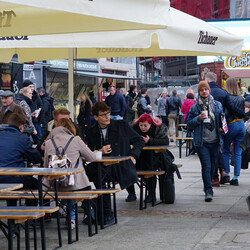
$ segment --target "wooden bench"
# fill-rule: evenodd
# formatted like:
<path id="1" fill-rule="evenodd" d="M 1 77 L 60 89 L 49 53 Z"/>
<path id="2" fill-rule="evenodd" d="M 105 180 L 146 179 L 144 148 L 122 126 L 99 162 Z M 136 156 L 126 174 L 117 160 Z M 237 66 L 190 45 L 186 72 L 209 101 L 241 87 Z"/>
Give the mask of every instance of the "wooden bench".
<path id="1" fill-rule="evenodd" d="M 0 211 L 0 220 L 5 219 L 9 220 L 8 221 L 8 226 L 1 221 L 0 222 L 0 227 L 6 237 L 7 237 L 8 241 L 8 249 L 11 250 L 13 249 L 13 235 L 16 234 L 17 238 L 17 249 L 20 249 L 20 224 L 24 222 L 25 222 L 25 249 L 30 249 L 30 241 L 29 232 L 30 220 L 35 220 L 40 218 L 44 216 L 45 212 L 20 211 L 8 211 L 6 206 L 5 211 Z M 34 249 L 37 249 L 36 225 L 33 225 L 34 237 Z M 44 246 L 46 246 L 45 239 L 43 239 L 44 241 Z M 6 228 L 8 228 L 8 232 L 6 232 Z"/>
<path id="2" fill-rule="evenodd" d="M 119 189 L 112 188 L 108 189 L 99 189 L 79 191 L 65 192 L 58 192 L 58 199 L 63 199 L 68 201 L 73 199 L 76 204 L 76 242 L 79 238 L 78 229 L 78 213 L 77 202 L 85 200 L 87 201 L 88 211 L 89 213 L 87 218 L 91 218 L 90 212 L 91 202 L 93 203 L 98 196 L 102 196 L 104 194 L 112 194 L 114 198 L 113 206 L 115 219 L 115 223 L 117 223 L 117 216 L 116 199 L 115 194 L 121 190 Z M 0 199 L 34 199 L 34 198 L 38 199 L 38 192 L 34 192 L 32 193 L 28 190 L 24 190 L 22 191 L 16 191 L 0 194 Z M 95 202 L 95 215 L 96 219 L 95 224 L 95 233 L 92 232 L 92 220 L 88 220 L 88 232 L 89 236 L 93 236 L 93 235 L 98 233 L 97 224 L 98 226 L 97 213 L 97 205 Z M 99 207 L 101 216 L 101 229 L 104 228 L 103 210 L 103 206 L 102 201 Z M 71 244 L 72 242 L 72 231 L 70 226 L 68 222 L 68 243 Z M 44 200 L 53 199 L 54 192 L 49 192 L 44 196 Z M 67 210 L 67 214 L 70 218 L 70 213 L 71 209 L 70 206 L 67 206 L 68 212 Z"/>
<path id="3" fill-rule="evenodd" d="M 81 191 L 63 192 L 58 192 L 60 195 L 64 193 L 67 194 L 73 194 L 71 193 L 80 194 L 96 194 L 99 196 L 101 196 L 105 194 L 109 194 L 113 195 L 113 209 L 115 220 L 114 225 L 115 224 L 117 224 L 117 214 L 116 197 L 116 193 L 121 191 L 120 188 L 108 188 L 106 189 L 94 189 Z M 99 207 L 100 212 L 101 216 L 100 228 L 102 229 L 105 228 L 104 224 L 103 215 L 103 202 L 101 198 L 100 200 L 101 205 Z M 52 196 L 53 194 L 53 192 L 48 192 L 47 194 Z M 30 191 L 26 190 L 28 191 L 22 191 L 22 193 L 26 193 L 24 192 L 30 193 Z M 33 193 L 36 195 L 37 198 L 38 193 L 36 192 Z M 109 226 L 114 224 L 106 225 L 106 227 Z M 57 197 L 60 199 L 61 199 L 61 197 Z M 48 197 L 44 198 L 47 199 L 48 199 Z M 92 236 L 92 235 L 93 234 L 89 235 Z"/>
<path id="4" fill-rule="evenodd" d="M 148 178 L 152 178 L 154 176 L 159 176 L 165 174 L 165 171 L 149 170 L 150 171 L 144 170 L 146 171 L 140 170 L 142 171 L 137 171 L 137 176 L 138 174 L 139 180 L 138 185 L 140 189 L 140 196 L 139 209 L 142 210 L 147 208 L 146 198 L 148 194 L 148 189 L 147 180 Z M 160 203 L 155 204 L 155 199 L 154 192 L 155 194 L 154 190 L 152 190 L 152 207 Z M 144 204 L 144 208 L 143 205 L 143 196 L 145 197 Z M 143 194 L 144 186 L 145 188 L 145 195 L 144 194 Z M 153 183 L 153 188 L 154 188 L 155 185 Z"/>
<path id="5" fill-rule="evenodd" d="M 75 204 L 75 213 L 76 219 L 75 217 L 76 227 L 76 234 L 75 241 L 79 241 L 79 234 L 78 211 L 77 202 L 85 200 L 89 201 L 97 198 L 99 196 L 96 194 L 85 194 L 70 192 L 72 193 L 58 193 L 58 199 L 62 199 L 67 200 L 68 204 L 67 205 L 67 219 L 69 223 L 71 220 L 71 211 L 70 200 L 74 200 Z M 38 199 L 39 196 L 37 191 L 32 193 L 29 191 L 24 191 L 26 190 L 22 191 L 14 191 L 6 193 L 1 193 L 0 195 L 0 199 L 34 199 L 34 198 Z M 88 228 L 89 236 L 95 235 L 98 231 L 97 226 L 97 222 L 96 220 L 95 227 L 95 233 L 93 235 L 92 229 L 92 220 L 89 220 Z M 71 225 L 72 224 L 68 223 L 68 244 L 72 244 L 74 242 L 72 239 L 72 232 Z M 43 198 L 46 200 L 50 199 L 54 199 L 53 195 L 54 193 L 55 192 L 51 192 L 46 194 Z M 89 208 L 89 212 L 90 210 L 90 201 L 88 204 Z M 58 230 L 60 229 L 59 227 Z"/>
<path id="6" fill-rule="evenodd" d="M 179 142 L 178 144 L 179 148 L 179 158 L 183 157 L 182 156 L 182 146 L 186 141 L 186 157 L 188 154 L 188 149 L 190 154 L 190 148 L 191 144 L 187 142 L 190 142 L 194 139 L 191 137 L 171 137 L 168 139 L 173 140 L 175 140 Z"/>

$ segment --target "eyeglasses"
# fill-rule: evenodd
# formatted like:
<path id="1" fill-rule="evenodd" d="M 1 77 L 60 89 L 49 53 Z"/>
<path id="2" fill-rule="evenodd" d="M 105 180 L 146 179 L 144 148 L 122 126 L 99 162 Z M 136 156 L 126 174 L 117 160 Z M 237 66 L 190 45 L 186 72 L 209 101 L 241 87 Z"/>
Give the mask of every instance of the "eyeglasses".
<path id="1" fill-rule="evenodd" d="M 101 117 L 110 116 L 110 113 L 112 112 L 107 112 L 105 113 L 97 115 Z"/>

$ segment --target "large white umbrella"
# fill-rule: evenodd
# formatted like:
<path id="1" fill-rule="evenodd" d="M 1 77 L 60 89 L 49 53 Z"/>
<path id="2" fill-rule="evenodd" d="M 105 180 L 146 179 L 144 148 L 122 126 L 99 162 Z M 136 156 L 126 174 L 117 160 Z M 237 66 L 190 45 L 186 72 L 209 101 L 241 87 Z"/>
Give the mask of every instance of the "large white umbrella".
<path id="1" fill-rule="evenodd" d="M 169 6 L 169 0 L 81 0 L 0 0 L 0 36 L 5 37 L 27 35 L 54 34 L 81 32 L 106 31 L 115 30 L 119 30 L 163 28 L 167 22 L 168 18 L 164 13 Z M 163 21 L 162 16 L 165 18 Z"/>
<path id="2" fill-rule="evenodd" d="M 165 29 L 149 30 L 137 30 L 117 31 L 95 32 L 54 35 L 30 36 L 26 39 L 14 40 L 0 40 L 0 56 L 0 61 L 5 62 L 9 61 L 13 54 L 18 54 L 18 58 L 20 62 L 37 60 L 54 59 L 63 59 L 68 57 L 68 48 L 77 48 L 77 58 L 125 57 L 148 56 L 186 56 L 219 55 L 240 55 L 243 43 L 243 39 L 235 35 L 216 27 L 211 24 L 184 13 L 171 7 L 166 15 L 170 18 L 168 25 Z"/>
<path id="3" fill-rule="evenodd" d="M 5 62 L 10 60 L 13 54 L 18 54 L 18 59 L 20 62 L 51 59 L 69 58 L 69 65 L 73 68 L 72 59 L 73 59 L 72 52 L 73 48 L 77 48 L 76 58 L 123 57 L 148 56 L 186 56 L 209 55 L 239 55 L 241 51 L 243 43 L 243 39 L 203 21 L 175 9 L 171 7 L 166 14 L 169 18 L 168 25 L 165 29 L 149 30 L 137 30 L 96 32 L 58 35 L 34 36 L 29 36 L 26 40 L 22 39 L 18 40 L 0 40 L 0 61 Z M 69 94 L 70 106 L 73 106 L 72 91 L 73 91 L 72 82 L 69 80 Z M 70 54 L 68 54 L 68 48 L 72 48 Z"/>

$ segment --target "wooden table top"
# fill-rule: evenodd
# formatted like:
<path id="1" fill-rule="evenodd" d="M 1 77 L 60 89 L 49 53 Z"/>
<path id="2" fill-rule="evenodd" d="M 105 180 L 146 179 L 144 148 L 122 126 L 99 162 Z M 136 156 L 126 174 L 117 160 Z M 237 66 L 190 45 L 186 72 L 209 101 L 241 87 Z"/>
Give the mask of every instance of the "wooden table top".
<path id="1" fill-rule="evenodd" d="M 102 159 L 95 160 L 95 162 L 99 162 L 104 163 L 114 164 L 118 163 L 122 161 L 129 160 L 130 158 L 130 156 L 103 156 Z"/>
<path id="2" fill-rule="evenodd" d="M 74 168 L 67 169 L 57 168 L 21 168 L 1 167 L 0 170 L 0 175 L 23 175 L 21 176 L 28 175 L 37 175 L 48 176 L 52 176 L 73 175 L 78 173 L 83 172 L 83 167 L 82 169 Z"/>
<path id="3" fill-rule="evenodd" d="M 144 145 L 143 150 L 165 150 L 163 151 L 167 150 L 172 149 L 177 147 L 173 145 L 158 145 L 156 146 L 145 146 Z"/>
<path id="4" fill-rule="evenodd" d="M 23 186 L 23 184 L 21 183 L 0 183 L 0 193 L 4 192 L 11 191 L 22 188 Z"/>

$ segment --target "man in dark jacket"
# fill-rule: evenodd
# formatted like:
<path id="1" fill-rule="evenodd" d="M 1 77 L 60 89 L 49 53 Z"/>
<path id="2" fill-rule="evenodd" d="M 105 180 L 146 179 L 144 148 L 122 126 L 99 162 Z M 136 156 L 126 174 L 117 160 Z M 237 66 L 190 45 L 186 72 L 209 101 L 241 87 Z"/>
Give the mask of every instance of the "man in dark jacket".
<path id="1" fill-rule="evenodd" d="M 40 163 L 42 159 L 40 153 L 36 150 L 32 148 L 31 142 L 27 136 L 22 134 L 24 126 L 27 122 L 25 117 L 20 114 L 14 113 L 9 116 L 8 122 L 8 126 L 0 131 L 0 167 L 6 167 L 21 168 L 25 167 L 24 161 L 24 157 L 28 159 L 31 163 Z M 23 189 L 37 189 L 37 180 L 31 176 L 26 176 L 22 177 L 16 176 L 10 176 L 0 176 L 0 183 L 23 183 Z M 16 205 L 16 200 L 6 202 L 9 205 Z M 31 206 L 37 203 L 33 201 L 30 201 Z M 30 202 L 26 202 L 26 204 Z"/>
<path id="2" fill-rule="evenodd" d="M 111 106 L 111 113 L 110 118 L 114 120 L 122 120 L 125 114 L 127 107 L 127 105 L 125 99 L 121 94 L 117 92 L 115 87 L 111 85 L 110 90 L 110 95 L 106 97 L 105 102 L 110 108 Z"/>
<path id="3" fill-rule="evenodd" d="M 209 85 L 211 90 L 211 94 L 215 100 L 220 102 L 221 103 L 223 108 L 224 113 L 226 108 L 232 116 L 233 115 L 234 115 L 240 118 L 244 118 L 245 116 L 245 112 L 240 109 L 239 107 L 235 106 L 230 98 L 228 92 L 220 88 L 219 87 L 216 82 L 217 80 L 217 76 L 216 74 L 212 72 L 208 72 L 205 77 L 205 81 L 207 81 Z M 218 186 L 225 183 L 226 175 L 224 168 L 224 164 L 217 164 L 214 173 L 213 180 L 212 182 L 213 186 Z M 219 170 L 221 175 L 221 179 L 219 182 L 218 168 L 220 168 Z"/>
<path id="4" fill-rule="evenodd" d="M 178 96 L 177 98 L 177 91 L 178 90 L 174 89 L 172 91 L 172 96 L 168 97 L 166 103 L 166 114 L 168 118 L 169 122 L 169 134 L 171 138 L 173 135 L 173 129 L 175 123 L 175 129 L 176 137 L 180 136 L 179 135 L 178 127 L 179 121 L 179 113 L 181 106 L 181 100 Z M 171 141 L 173 141 L 172 139 Z"/>
<path id="5" fill-rule="evenodd" d="M 51 121 L 53 118 L 54 105 L 53 106 L 54 99 L 47 94 L 44 88 L 40 87 L 41 88 L 37 88 L 37 92 L 40 97 L 42 101 L 43 109 L 43 115 L 40 120 L 40 122 L 42 126 L 42 135 L 44 131 L 44 129 L 49 121 Z"/>
<path id="6" fill-rule="evenodd" d="M 118 156 L 130 156 L 131 159 L 117 164 L 105 167 L 105 173 L 109 173 L 105 177 L 102 184 L 102 188 L 105 188 L 105 181 L 113 181 L 108 176 L 112 176 L 115 180 L 119 182 L 121 189 L 127 188 L 137 182 L 138 178 L 136 172 L 135 164 L 145 143 L 143 139 L 131 128 L 129 126 L 127 122 L 120 120 L 110 120 L 110 108 L 103 102 L 97 102 L 92 109 L 92 113 L 97 122 L 97 124 L 89 130 L 88 137 L 88 145 L 91 150 L 101 150 L 103 155 Z M 103 195 L 104 205 L 104 223 L 109 224 L 114 218 L 113 213 L 111 210 L 111 206 L 110 195 Z M 98 187 L 97 163 L 92 163 L 85 168 L 89 179 Z"/>
<path id="7" fill-rule="evenodd" d="M 132 110 L 132 106 L 134 105 L 134 98 L 136 97 L 136 93 L 137 89 L 135 85 L 130 85 L 130 89 L 129 89 L 128 93 L 125 98 L 127 104 L 127 108 L 125 118 L 126 121 L 129 122 L 133 121 L 135 118 L 135 112 L 136 111 Z"/>

